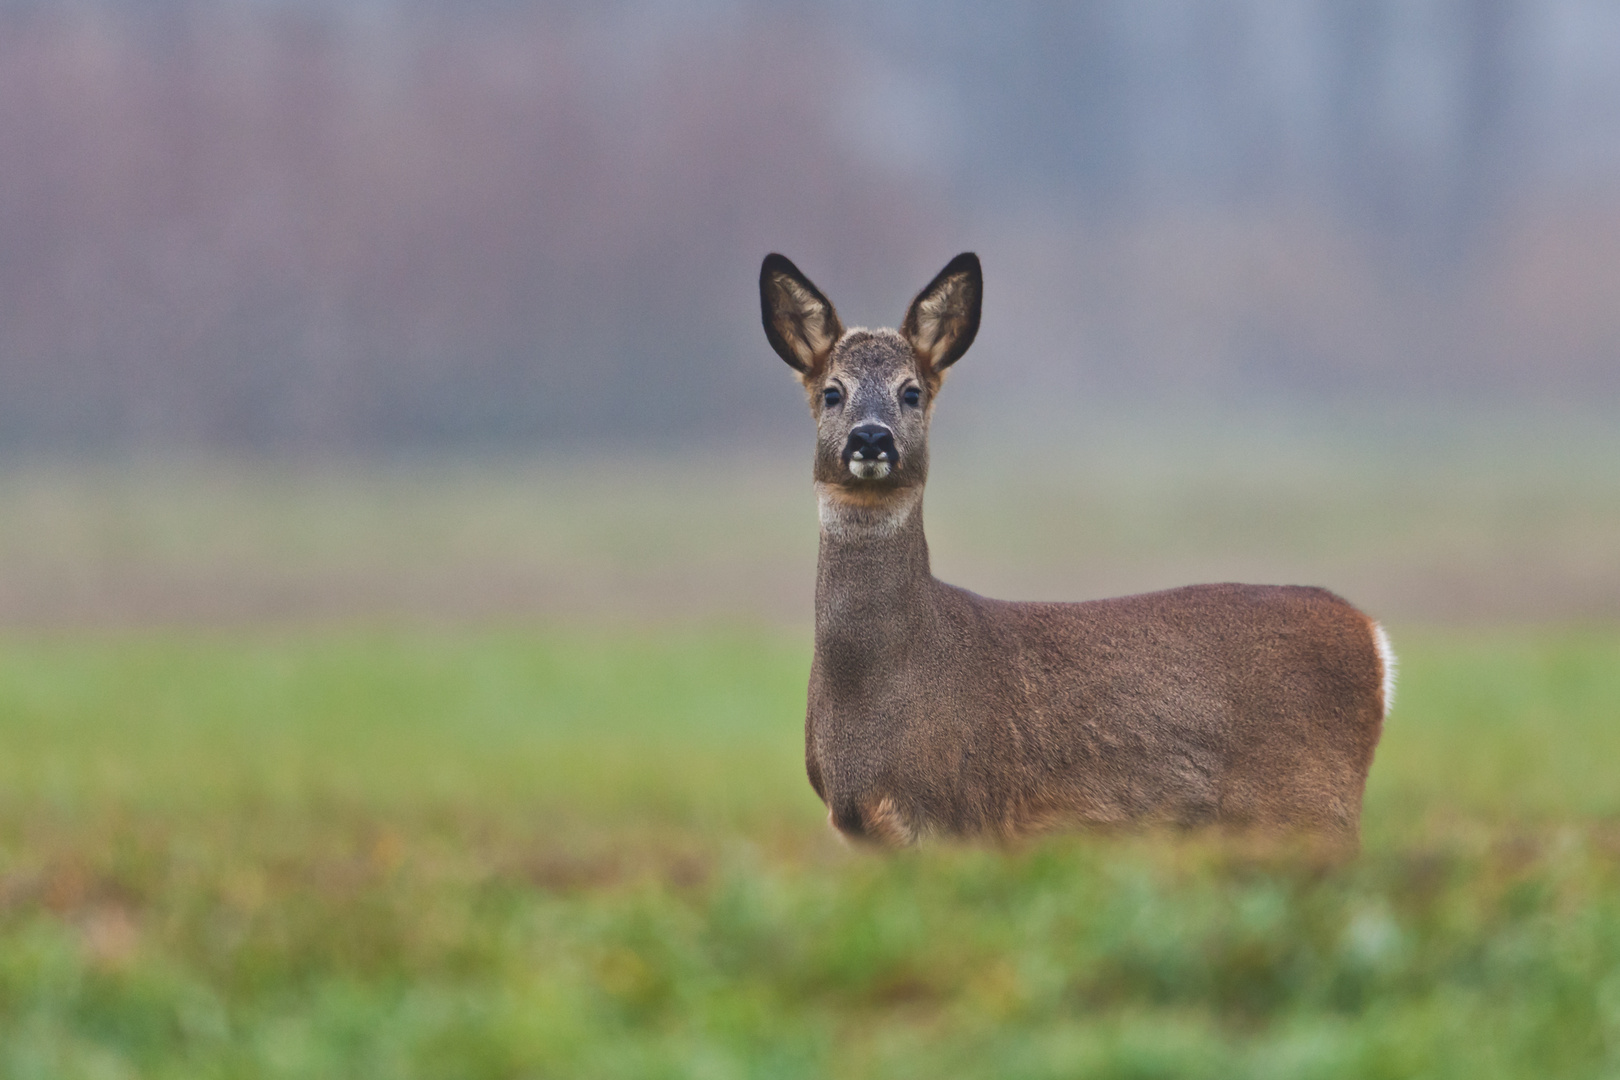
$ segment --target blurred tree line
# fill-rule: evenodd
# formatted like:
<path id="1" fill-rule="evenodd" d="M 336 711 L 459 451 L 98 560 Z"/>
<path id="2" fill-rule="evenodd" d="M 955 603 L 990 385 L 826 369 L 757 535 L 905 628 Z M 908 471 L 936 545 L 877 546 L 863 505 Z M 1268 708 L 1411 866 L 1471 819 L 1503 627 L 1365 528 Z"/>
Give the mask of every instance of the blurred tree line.
<path id="1" fill-rule="evenodd" d="M 752 280 L 765 250 L 788 251 L 856 322 L 894 321 L 908 295 L 960 248 L 976 247 L 986 259 L 991 308 L 984 341 L 1013 386 L 1038 384 L 1054 395 L 1275 390 L 1329 400 L 1395 394 L 1588 396 L 1620 382 L 1620 13 L 1604 0 L 1098 0 L 1089 3 L 845 2 L 813 10 L 769 0 L 581 3 L 241 0 L 0 0 L 0 447 L 12 450 L 232 447 L 336 453 L 414 446 L 617 446 L 764 429 L 799 408 L 758 334 Z"/>

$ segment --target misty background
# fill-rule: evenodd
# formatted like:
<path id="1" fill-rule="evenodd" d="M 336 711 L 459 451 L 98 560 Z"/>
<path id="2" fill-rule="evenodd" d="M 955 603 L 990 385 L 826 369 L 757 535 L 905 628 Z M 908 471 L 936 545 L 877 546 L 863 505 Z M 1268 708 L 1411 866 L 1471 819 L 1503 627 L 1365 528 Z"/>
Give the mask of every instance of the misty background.
<path id="1" fill-rule="evenodd" d="M 977 250 L 987 273 L 983 330 L 940 405 L 929 508 L 938 569 L 988 593 L 1074 597 L 1217 577 L 1328 582 L 1380 613 L 1423 618 L 1614 617 L 1620 604 L 1620 8 L 1604 0 L 1111 0 L 1058 3 L 414 0 L 0 0 L 0 621 L 392 612 L 752 611 L 806 617 L 815 538 L 803 396 L 759 330 L 755 275 L 766 251 L 784 251 L 835 301 L 846 324 L 896 324 L 912 294 L 959 250 Z"/>
<path id="2" fill-rule="evenodd" d="M 958 250 L 977 249 L 988 275 L 984 333 L 969 366 L 995 372 L 952 409 L 1007 409 L 1037 393 L 1048 406 L 1106 398 L 1277 395 L 1308 401 L 1583 399 L 1620 390 L 1620 10 L 1605 0 L 1099 0 L 1078 4 L 670 2 L 538 3 L 413 0 L 7 1 L 0 8 L 0 446 L 15 449 L 237 448 L 298 450 L 654 443 L 709 436 L 717 423 L 767 433 L 802 409 L 758 331 L 753 277 L 766 250 L 788 252 L 854 323 L 896 323 L 909 296 Z"/>

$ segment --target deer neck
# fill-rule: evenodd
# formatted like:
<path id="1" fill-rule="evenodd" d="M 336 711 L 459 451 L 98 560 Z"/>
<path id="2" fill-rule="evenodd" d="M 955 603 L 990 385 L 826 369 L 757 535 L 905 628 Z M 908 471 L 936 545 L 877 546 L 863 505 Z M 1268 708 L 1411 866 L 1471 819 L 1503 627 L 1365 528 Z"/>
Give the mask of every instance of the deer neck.
<path id="1" fill-rule="evenodd" d="M 923 528 L 921 486 L 904 490 L 880 502 L 859 502 L 826 484 L 816 484 L 821 521 L 816 597 L 816 633 L 818 649 L 868 657 L 874 662 L 910 647 L 931 610 L 931 577 L 928 549 Z"/>

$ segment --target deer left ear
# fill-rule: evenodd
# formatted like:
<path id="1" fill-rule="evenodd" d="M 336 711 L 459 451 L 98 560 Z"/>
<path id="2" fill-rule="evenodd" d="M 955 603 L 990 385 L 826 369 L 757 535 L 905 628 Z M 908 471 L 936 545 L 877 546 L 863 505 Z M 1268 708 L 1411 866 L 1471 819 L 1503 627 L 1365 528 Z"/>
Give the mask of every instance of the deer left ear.
<path id="1" fill-rule="evenodd" d="M 912 302 L 900 329 L 925 364 L 934 372 L 941 372 L 961 357 L 973 342 L 979 326 L 982 296 L 982 274 L 979 260 L 974 253 L 964 252 L 952 260 Z"/>
<path id="2" fill-rule="evenodd" d="M 831 302 L 784 256 L 773 252 L 763 260 L 759 283 L 763 326 L 768 340 L 776 352 L 808 383 L 823 371 L 836 343 L 843 333 L 843 327 Z"/>

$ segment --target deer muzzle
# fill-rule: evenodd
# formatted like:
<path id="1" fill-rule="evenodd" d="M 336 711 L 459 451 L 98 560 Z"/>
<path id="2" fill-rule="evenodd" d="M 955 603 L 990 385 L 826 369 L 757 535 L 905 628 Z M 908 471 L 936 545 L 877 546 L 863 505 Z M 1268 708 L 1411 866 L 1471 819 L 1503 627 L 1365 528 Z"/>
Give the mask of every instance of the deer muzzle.
<path id="1" fill-rule="evenodd" d="M 848 469 L 857 479 L 880 479 L 888 476 L 898 464 L 899 456 L 892 433 L 887 427 L 879 424 L 861 424 L 850 432 L 843 451 L 843 462 Z"/>

